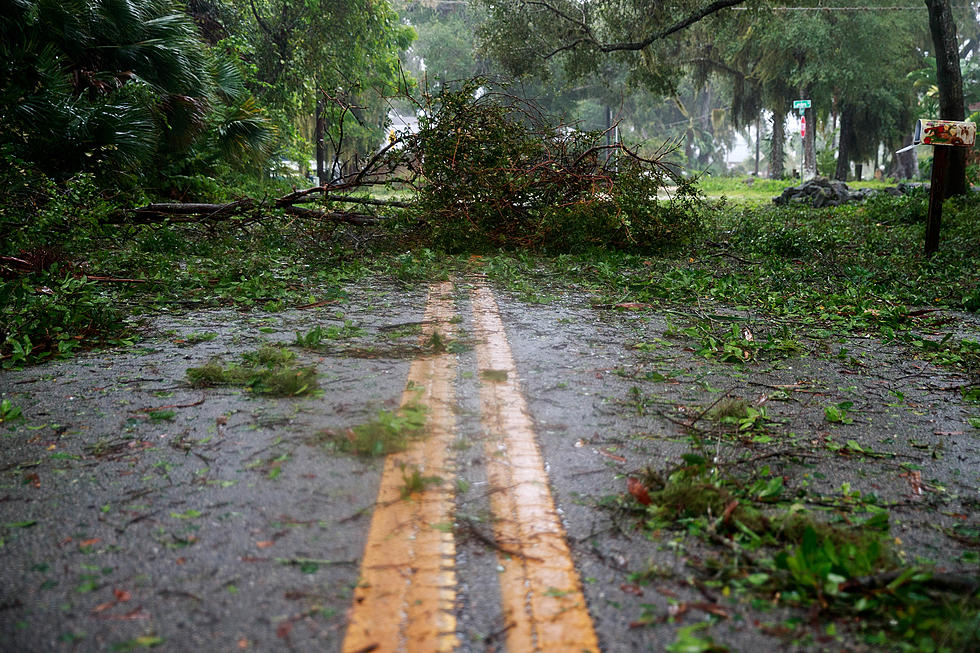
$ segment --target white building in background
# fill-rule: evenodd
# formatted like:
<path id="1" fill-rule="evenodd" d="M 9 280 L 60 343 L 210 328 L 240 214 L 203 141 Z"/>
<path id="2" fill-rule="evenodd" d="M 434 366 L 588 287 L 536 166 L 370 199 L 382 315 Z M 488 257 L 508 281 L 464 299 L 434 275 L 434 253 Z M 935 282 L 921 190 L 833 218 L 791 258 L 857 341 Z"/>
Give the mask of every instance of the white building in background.
<path id="1" fill-rule="evenodd" d="M 401 133 L 403 132 L 416 133 L 419 131 L 419 118 L 415 115 L 403 115 L 393 109 L 388 112 L 388 119 L 390 123 L 389 132 L 393 131 Z M 381 146 L 387 145 L 387 140 Z"/>

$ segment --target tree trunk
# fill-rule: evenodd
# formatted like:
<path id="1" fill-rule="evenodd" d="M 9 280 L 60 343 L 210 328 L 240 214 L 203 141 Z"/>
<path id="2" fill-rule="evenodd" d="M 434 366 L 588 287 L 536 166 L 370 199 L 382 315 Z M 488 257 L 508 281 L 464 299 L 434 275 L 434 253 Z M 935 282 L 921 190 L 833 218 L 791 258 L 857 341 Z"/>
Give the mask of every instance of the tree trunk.
<path id="1" fill-rule="evenodd" d="M 802 179 L 805 181 L 815 178 L 817 173 L 815 139 L 816 131 L 816 123 L 815 112 L 812 107 L 805 110 L 804 114 L 806 118 L 806 133 L 803 139 L 803 144 L 804 154 Z M 811 93 L 807 89 L 803 98 L 809 98 Z"/>
<path id="2" fill-rule="evenodd" d="M 849 171 L 850 145 L 852 141 L 853 119 L 853 109 L 849 104 L 842 107 L 840 115 L 840 129 L 838 143 L 838 151 L 836 167 L 834 178 L 841 181 L 847 181 L 848 171 Z"/>
<path id="3" fill-rule="evenodd" d="M 862 181 L 863 171 L 863 163 L 855 163 L 855 181 Z"/>
<path id="4" fill-rule="evenodd" d="M 899 180 L 910 180 L 915 179 L 918 175 L 917 163 L 915 150 L 914 148 L 897 154 L 893 154 L 886 175 Z M 912 144 L 913 137 L 911 129 L 907 130 L 900 143 L 892 142 L 890 149 L 895 152 Z"/>
<path id="5" fill-rule="evenodd" d="M 322 96 L 316 103 L 315 128 L 315 133 L 314 137 L 316 148 L 316 174 L 319 185 L 325 186 L 327 182 L 325 177 L 324 164 L 325 157 L 324 144 L 325 121 L 324 112 L 325 108 Z"/>
<path id="6" fill-rule="evenodd" d="M 965 104 L 957 38 L 949 0 L 924 0 L 928 9 L 930 29 L 934 45 L 937 64 L 937 79 L 939 94 L 940 119 L 962 121 L 965 117 Z M 952 147 L 949 158 L 948 176 L 946 186 L 946 197 L 965 194 L 966 190 L 966 179 L 965 168 L 966 148 Z"/>
<path id="7" fill-rule="evenodd" d="M 694 141 L 695 136 L 693 127 L 691 127 L 686 131 L 685 154 L 688 170 L 694 171 L 696 168 Z"/>
<path id="8" fill-rule="evenodd" d="M 784 164 L 785 116 L 776 111 L 773 115 L 773 124 L 770 154 L 769 173 L 769 177 L 773 179 L 782 179 L 785 173 Z"/>
<path id="9" fill-rule="evenodd" d="M 760 152 L 761 132 L 761 112 L 757 115 L 756 126 L 755 158 L 755 159 L 753 176 L 758 177 L 759 175 Z"/>

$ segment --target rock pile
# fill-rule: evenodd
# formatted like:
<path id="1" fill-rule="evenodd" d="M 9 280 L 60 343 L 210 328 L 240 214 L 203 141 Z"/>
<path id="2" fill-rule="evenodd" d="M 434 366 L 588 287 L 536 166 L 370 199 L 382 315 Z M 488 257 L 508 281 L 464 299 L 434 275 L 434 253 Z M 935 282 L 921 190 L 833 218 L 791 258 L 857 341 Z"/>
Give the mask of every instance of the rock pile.
<path id="1" fill-rule="evenodd" d="M 816 177 L 798 186 L 786 188 L 780 196 L 773 198 L 773 202 L 778 205 L 805 204 L 811 205 L 816 208 L 831 206 L 837 206 L 849 202 L 858 202 L 883 192 L 895 196 L 900 196 L 909 191 L 912 185 L 901 184 L 897 187 L 891 187 L 881 190 L 865 188 L 852 191 L 843 181 L 829 180 L 823 177 Z"/>

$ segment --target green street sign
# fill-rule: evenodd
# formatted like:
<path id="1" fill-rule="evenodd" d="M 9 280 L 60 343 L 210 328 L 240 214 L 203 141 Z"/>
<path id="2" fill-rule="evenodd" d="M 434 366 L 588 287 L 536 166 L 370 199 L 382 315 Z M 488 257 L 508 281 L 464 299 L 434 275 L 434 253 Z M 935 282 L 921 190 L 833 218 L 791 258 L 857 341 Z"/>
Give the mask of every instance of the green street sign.
<path id="1" fill-rule="evenodd" d="M 811 107 L 811 100 L 795 100 L 793 104 L 793 109 L 806 109 Z"/>

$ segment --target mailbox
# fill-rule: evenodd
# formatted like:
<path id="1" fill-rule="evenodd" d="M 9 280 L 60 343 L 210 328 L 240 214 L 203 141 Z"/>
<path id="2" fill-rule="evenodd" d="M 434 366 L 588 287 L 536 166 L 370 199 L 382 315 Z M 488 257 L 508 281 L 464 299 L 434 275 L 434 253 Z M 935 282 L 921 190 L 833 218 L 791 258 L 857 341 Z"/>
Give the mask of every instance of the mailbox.
<path id="1" fill-rule="evenodd" d="M 920 144 L 938 146 L 955 146 L 968 147 L 974 145 L 976 136 L 976 124 L 972 122 L 919 119 L 916 124 L 913 136 L 913 145 Z"/>
<path id="2" fill-rule="evenodd" d="M 942 205 L 946 195 L 946 178 L 952 150 L 947 146 L 966 147 L 973 147 L 976 139 L 976 124 L 968 121 L 957 121 L 920 119 L 916 122 L 912 144 L 897 151 L 896 154 L 909 150 L 918 145 L 944 146 L 933 149 L 933 157 L 929 205 L 927 219 L 925 241 L 925 256 L 932 256 L 938 249 L 942 210 Z"/>

